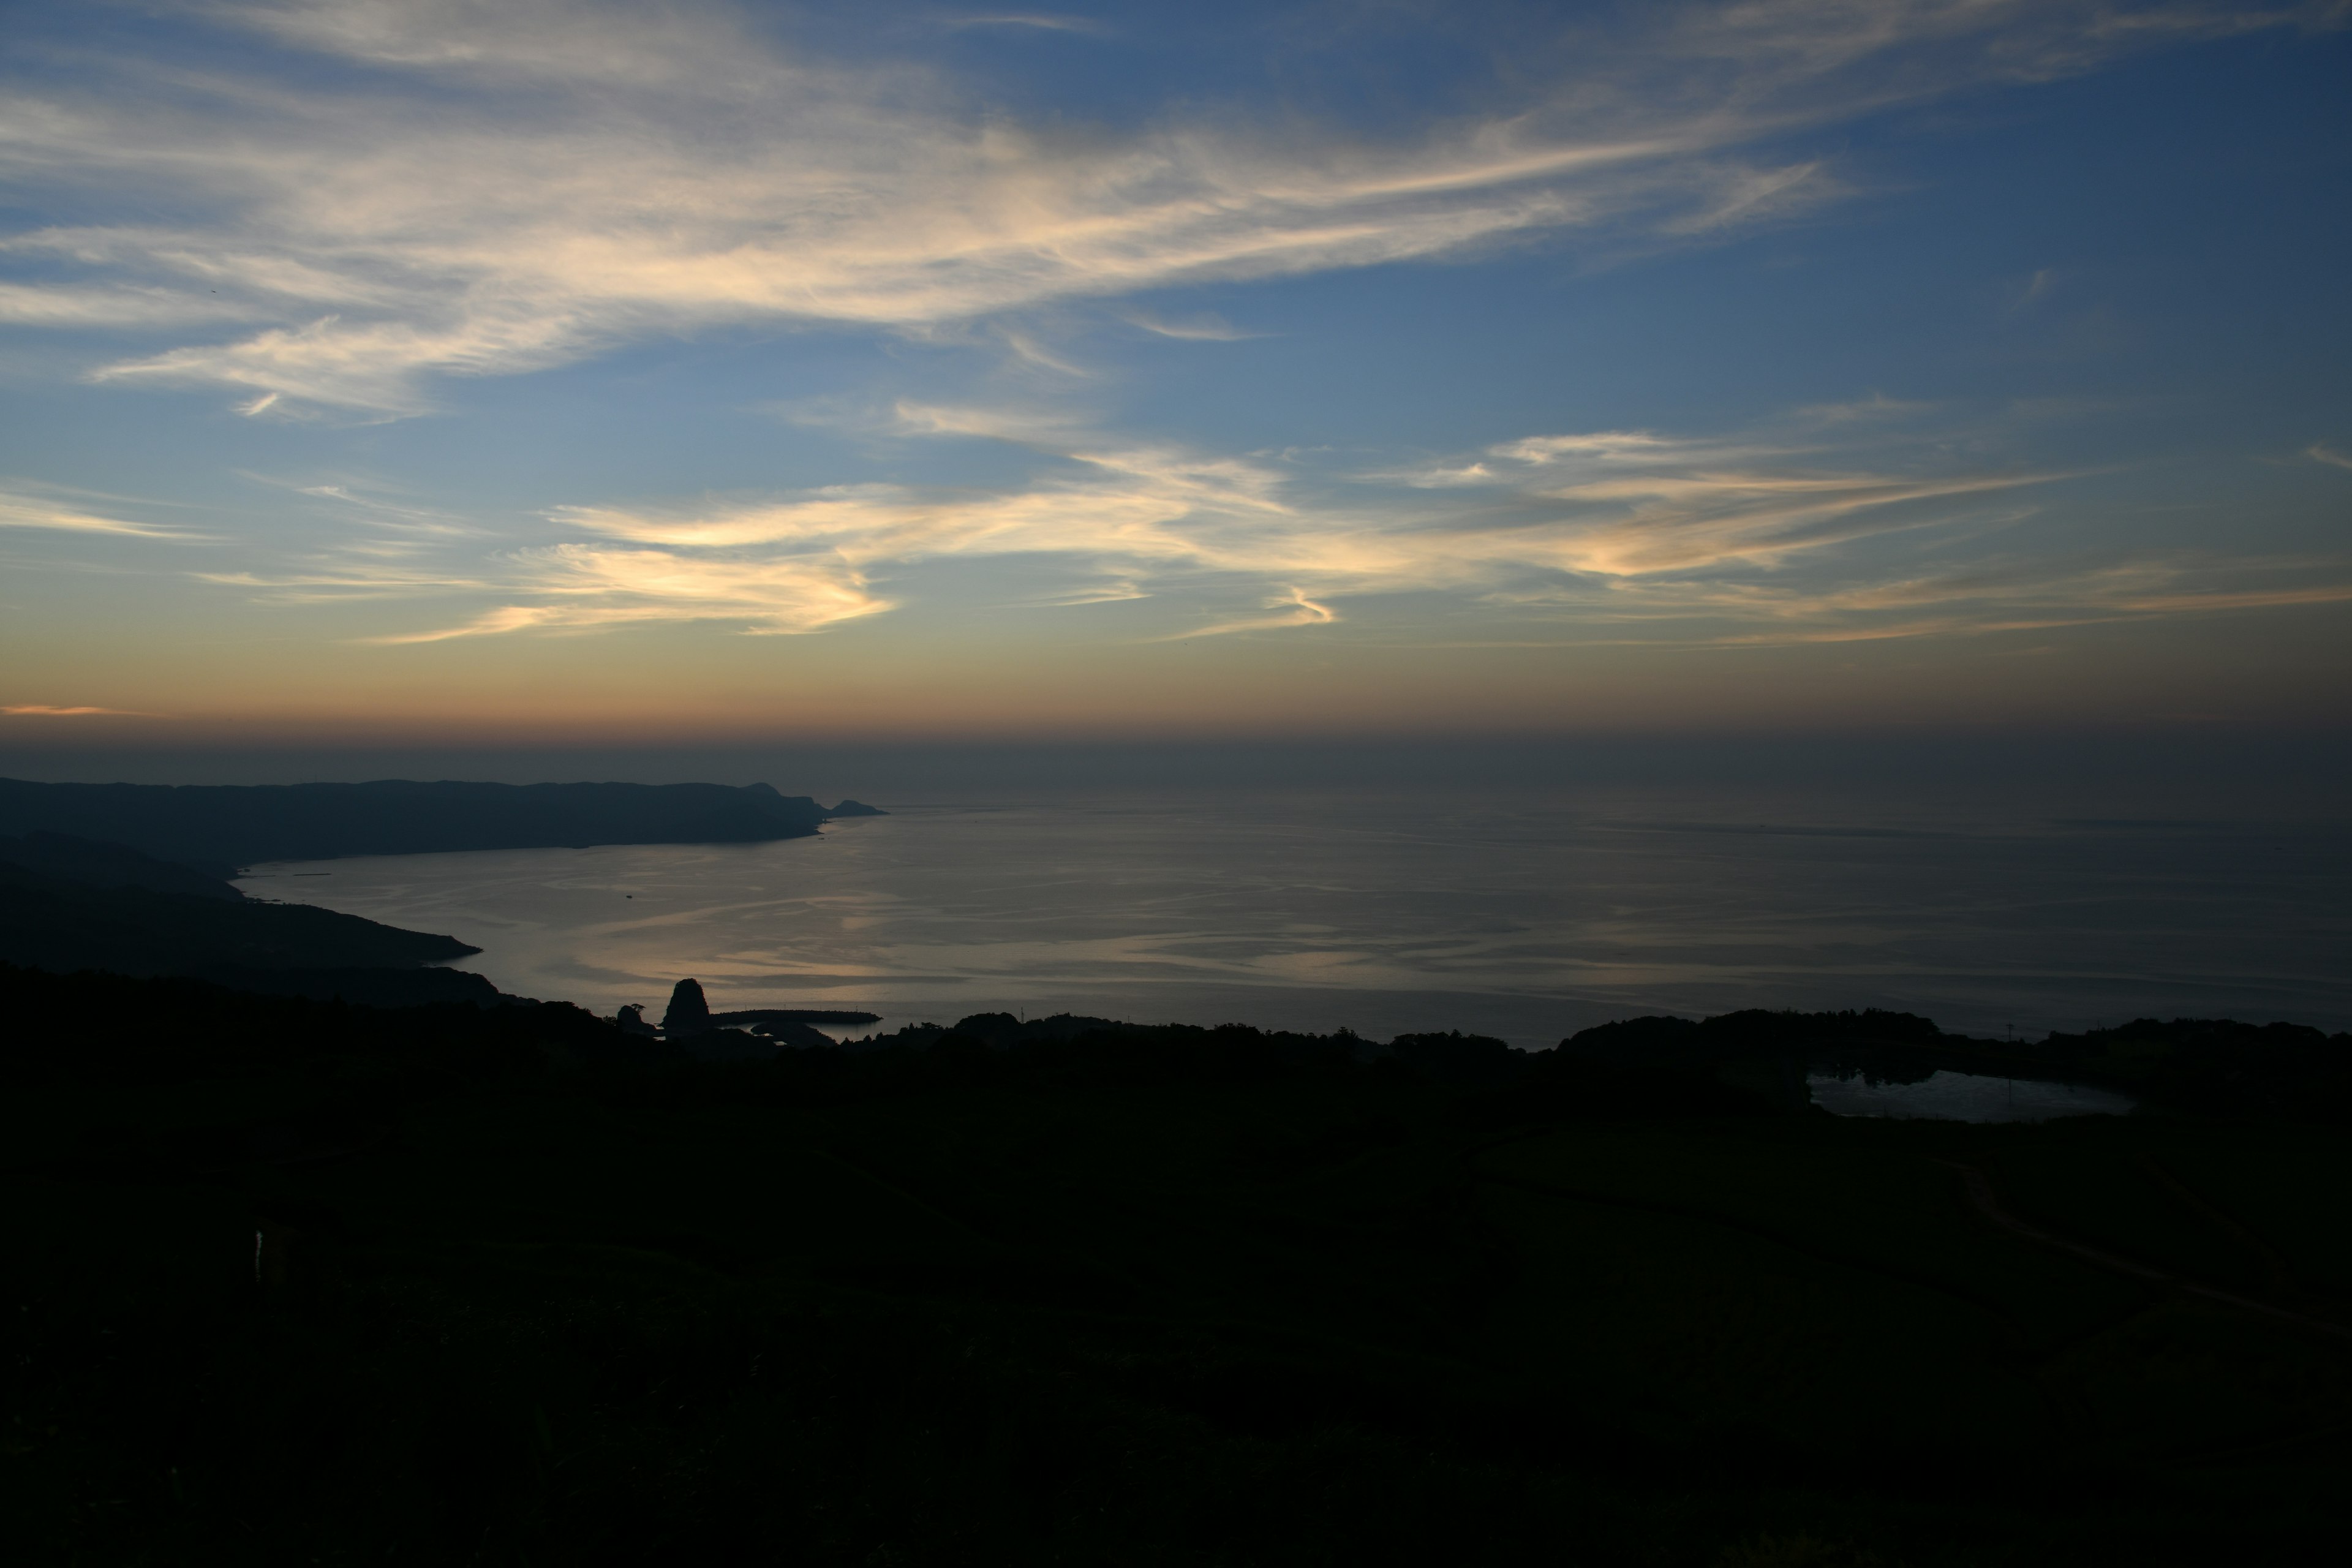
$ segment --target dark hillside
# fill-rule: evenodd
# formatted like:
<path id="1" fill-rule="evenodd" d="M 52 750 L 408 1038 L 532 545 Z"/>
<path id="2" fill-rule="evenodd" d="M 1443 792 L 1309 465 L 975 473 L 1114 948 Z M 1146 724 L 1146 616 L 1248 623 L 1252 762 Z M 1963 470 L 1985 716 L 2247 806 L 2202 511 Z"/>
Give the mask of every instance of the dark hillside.
<path id="1" fill-rule="evenodd" d="M 120 844 L 82 838 L 61 833 L 36 831 L 20 837 L 0 837 L 0 863 L 51 878 L 101 889 L 133 888 L 150 891 L 227 900 L 241 900 L 245 895 L 229 881 L 179 863 L 158 859 Z"/>
<path id="2" fill-rule="evenodd" d="M 2040 1041 L 1984 1039 L 1944 1034 L 1929 1018 L 1880 1010 L 1809 1014 L 1750 1009 L 1696 1021 L 1674 1016 L 1641 1016 L 1589 1028 L 1559 1043 L 1559 1070 L 1608 1070 L 1657 1080 L 1733 1082 L 1768 1092 L 1799 1092 L 1806 1070 L 1827 1069 L 1898 1082 L 1918 1082 L 1938 1070 L 2101 1085 L 2127 1091 L 2150 1107 L 2188 1113 L 2341 1122 L 2352 1119 L 2352 1036 L 2284 1022 L 2257 1026 L 2230 1020 L 2144 1019 L 2078 1035 L 2053 1033 Z"/>
<path id="3" fill-rule="evenodd" d="M 105 888 L 48 876 L 0 861 L 0 962 L 61 972 L 97 968 L 128 974 L 194 974 L 222 968 L 270 971 L 322 967 L 404 969 L 460 958 L 480 951 L 452 937 L 402 930 L 354 916 L 308 906 L 155 891 L 137 887 Z"/>
<path id="4" fill-rule="evenodd" d="M 0 971 L 0 1274 L 7 1428 L 0 1524 L 25 1560 L 49 1563 L 1602 1564 L 1845 1567 L 2336 1562 L 2352 1519 L 2352 1152 L 2331 1129 L 2179 1116 L 2000 1127 L 1836 1121 L 1704 1070 L 1561 1055 L 1499 1064 L 1474 1036 L 1391 1041 L 986 1015 L 871 1042 L 710 1066 L 561 1005 L 382 1012 L 153 981 Z"/>

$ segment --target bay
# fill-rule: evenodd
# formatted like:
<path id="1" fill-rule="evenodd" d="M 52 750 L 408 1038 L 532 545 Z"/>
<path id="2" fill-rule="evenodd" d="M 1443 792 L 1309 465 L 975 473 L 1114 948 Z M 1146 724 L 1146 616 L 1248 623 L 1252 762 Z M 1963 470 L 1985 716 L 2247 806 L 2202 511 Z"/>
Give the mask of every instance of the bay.
<path id="1" fill-rule="evenodd" d="M 698 977 L 716 1007 L 856 1007 L 897 1024 L 998 1010 L 1359 1032 L 1463 1028 L 1540 1048 L 1587 1025 L 1643 1013 L 1877 1006 L 1927 1014 L 1952 1031 L 2020 1037 L 2154 1014 L 2352 1026 L 2352 832 L 2336 823 L 2055 819 L 1958 805 L 1706 790 L 1456 792 L 1363 791 L 1040 791 L 883 803 L 892 815 L 830 823 L 820 837 L 751 845 L 623 846 L 362 858 L 254 868 L 246 890 L 457 936 L 485 950 L 463 963 L 515 994 L 572 1000 L 604 1014 L 635 1002 L 656 1016 L 677 978 Z"/>

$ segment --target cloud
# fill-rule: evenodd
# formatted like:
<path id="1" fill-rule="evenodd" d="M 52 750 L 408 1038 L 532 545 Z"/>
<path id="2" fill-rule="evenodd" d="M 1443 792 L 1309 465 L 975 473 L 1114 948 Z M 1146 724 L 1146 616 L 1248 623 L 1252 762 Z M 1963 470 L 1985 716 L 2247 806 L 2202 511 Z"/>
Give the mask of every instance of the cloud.
<path id="1" fill-rule="evenodd" d="M 2207 590 L 2147 595 L 2122 602 L 2121 609 L 2147 614 L 2198 613 L 2352 602 L 2352 583 L 2335 583 L 2233 591 Z"/>
<path id="2" fill-rule="evenodd" d="M 155 717 L 159 715 L 139 711 L 92 706 L 56 706 L 35 704 L 0 705 L 0 715 L 17 717 L 58 717 L 121 716 Z"/>
<path id="3" fill-rule="evenodd" d="M 904 439 L 982 438 L 1026 450 L 1036 467 L 1024 482 L 993 489 L 870 483 L 668 505 L 572 505 L 547 514 L 571 542 L 508 556 L 496 574 L 512 602 L 462 624 L 394 640 L 693 620 L 727 620 L 756 632 L 811 632 L 884 612 L 901 601 L 890 584 L 921 563 L 955 559 L 1028 560 L 1040 578 L 1114 585 L 1049 594 L 1030 603 L 1097 603 L 1164 595 L 1230 602 L 1238 592 L 1261 597 L 1258 613 L 1222 615 L 1176 638 L 1334 623 L 1338 597 L 1433 592 L 1519 606 L 1606 605 L 1600 614 L 1751 613 L 1767 602 L 1732 585 L 1885 536 L 1982 521 L 1982 500 L 2054 476 L 1937 470 L 1941 441 L 1903 442 L 1874 428 L 1861 448 L 1790 442 L 1766 431 L 1710 439 L 1626 431 L 1552 434 L 1499 442 L 1477 455 L 1366 479 L 1318 473 L 1303 465 L 1119 440 L 1061 418 L 901 402 L 869 425 Z M 356 588 L 397 577 L 394 567 L 340 568 Z M 1651 580 L 1672 580 L 1673 592 L 1613 592 Z M 269 584 L 281 591 L 323 585 L 312 577 Z"/>
<path id="4" fill-rule="evenodd" d="M 1727 167 L 1711 172 L 1705 198 L 1692 210 L 1666 219 L 1659 226 L 1662 233 L 1672 236 L 1697 236 L 1790 215 L 1846 195 L 1846 187 L 1832 179 L 1820 163 L 1811 162 L 1777 168 Z"/>
<path id="5" fill-rule="evenodd" d="M 1076 607 L 1098 604 L 1126 602 L 1152 596 L 1133 576 L 1118 576 L 1059 592 L 1048 594 L 1021 601 L 1024 607 L 1047 608 Z"/>
<path id="6" fill-rule="evenodd" d="M 1748 647 L 1984 636 L 2105 623 L 2352 603 L 2352 561 L 2333 558 L 2240 559 L 2176 555 L 2089 563 L 2019 559 L 1985 561 L 1945 573 L 1827 584 L 1714 579 L 1614 582 L 1604 596 L 1556 592 L 1549 597 L 1585 624 L 1584 642 L 1675 641 L 1694 647 Z M 1626 635 L 1628 626 L 1654 628 L 1639 637 Z"/>
<path id="7" fill-rule="evenodd" d="M 1949 521 L 1949 511 L 1931 504 L 2048 483 L 2066 476 L 2053 473 L 1906 472 L 1832 465 L 1842 454 L 1813 429 L 1796 441 L 1786 431 L 1848 422 L 1809 408 L 1778 430 L 1735 439 L 1693 439 L 1633 430 L 1535 436 L 1496 445 L 1470 461 L 1443 460 L 1386 476 L 1417 489 L 1507 489 L 1525 501 L 1555 503 L 1548 521 L 1520 531 L 1544 535 L 1541 557 L 1559 569 L 1618 577 L 1716 568 L 1733 563 L 1766 567 L 1825 546 Z M 1882 465 L 1889 439 L 1875 434 L 1869 438 Z"/>
<path id="8" fill-rule="evenodd" d="M 733 621 L 758 634 L 804 633 L 891 608 L 890 602 L 870 594 L 860 573 L 838 557 L 796 556 L 766 559 L 709 558 L 675 551 L 614 548 L 570 543 L 520 553 L 517 586 L 540 598 L 536 604 L 503 605 L 456 626 L 368 639 L 387 644 L 423 643 L 538 628 L 587 630 L 632 624 L 720 619 Z"/>
<path id="9" fill-rule="evenodd" d="M 0 322 L 37 328 L 120 330 L 163 326 L 184 326 L 225 321 L 249 320 L 260 313 L 254 306 L 177 289 L 156 287 L 86 287 L 0 283 Z"/>
<path id="10" fill-rule="evenodd" d="M 251 389 L 257 394 L 238 410 L 250 416 L 272 410 L 287 399 L 394 416 L 425 413 L 432 405 L 416 382 L 417 373 L 429 369 L 459 374 L 493 369 L 508 374 L 560 363 L 582 345 L 572 321 L 551 313 L 476 311 L 467 321 L 436 329 L 395 321 L 346 324 L 340 315 L 326 315 L 298 328 L 268 330 L 239 343 L 187 347 L 102 367 L 92 374 L 97 381 L 202 382 Z"/>
<path id="11" fill-rule="evenodd" d="M 1214 313 L 1203 312 L 1181 321 L 1165 320 L 1142 311 L 1128 311 L 1121 319 L 1152 334 L 1185 341 L 1228 342 L 1247 341 L 1272 335 L 1236 328 Z"/>
<path id="12" fill-rule="evenodd" d="M 1006 14 L 946 18 L 941 25 L 950 29 L 1009 27 L 1095 35 L 1106 35 L 1111 31 L 1108 25 L 1092 18 L 1055 14 Z"/>
<path id="13" fill-rule="evenodd" d="M 479 537 L 484 530 L 448 510 L 417 502 L 398 487 L 389 487 L 374 479 L 345 476 L 332 479 L 283 477 L 240 469 L 237 477 L 274 489 L 294 493 L 327 504 L 320 511 L 344 521 L 355 520 L 369 528 L 398 536 L 456 538 Z"/>
<path id="14" fill-rule="evenodd" d="M 1804 406 L 1790 411 L 1790 422 L 1797 426 L 1835 427 L 1861 423 L 1916 418 L 1933 411 L 1933 404 L 1890 398 L 1880 393 L 1868 397 L 1843 402 Z"/>
<path id="15" fill-rule="evenodd" d="M 200 542 L 205 536 L 188 531 L 86 511 L 39 494 L 0 489 L 0 528 L 18 528 L 123 536 L 181 542 Z"/>
<path id="16" fill-rule="evenodd" d="M 1040 342 L 1034 333 L 1008 326 L 1001 329 L 997 335 L 1017 360 L 1028 365 L 1055 372 L 1064 375 L 1083 379 L 1090 375 L 1090 372 Z"/>
<path id="17" fill-rule="evenodd" d="M 1530 434 L 1402 467 L 1351 473 L 1316 467 L 1316 453 L 1230 456 L 1120 437 L 1062 414 L 900 402 L 879 410 L 824 416 L 881 441 L 987 440 L 1027 455 L 1029 473 L 998 487 L 840 484 L 785 493 L 554 507 L 544 515 L 561 542 L 450 564 L 477 535 L 425 507 L 387 507 L 389 534 L 292 573 L 208 573 L 204 579 L 282 601 L 460 595 L 496 601 L 446 622 L 373 639 L 398 644 L 706 622 L 756 635 L 814 634 L 884 615 L 929 593 L 926 563 L 995 560 L 1011 605 L 1031 608 L 1155 601 L 1148 633 L 1161 641 L 1339 624 L 1349 599 L 1434 595 L 1429 616 L 1559 626 L 1579 641 L 1641 640 L 1727 646 L 1967 635 L 2110 620 L 2282 608 L 2352 597 L 2352 563 L 2143 556 L 2084 563 L 1990 555 L 2050 502 L 2028 495 L 2074 476 L 1955 459 L 1954 453 L 1998 450 L 1997 426 L 1967 426 L 1924 405 L 1869 398 L 1707 435 L 1625 429 Z M 373 507 L 355 484 L 300 484 L 328 505 Z"/>
<path id="18" fill-rule="evenodd" d="M 1302 590 L 1291 586 L 1281 596 L 1268 602 L 1267 608 L 1279 613 L 1269 616 L 1232 620 L 1180 633 L 1160 640 L 1179 640 L 1245 632 L 1331 624 L 1339 618 L 1334 610 L 1307 597 Z"/>
<path id="19" fill-rule="evenodd" d="M 366 597 L 398 597 L 491 588 L 496 584 L 481 577 L 364 568 L 272 574 L 247 572 L 193 573 L 192 579 L 217 585 L 257 590 L 257 596 L 282 603 L 330 603 Z"/>
<path id="20" fill-rule="evenodd" d="M 1766 139 L 1990 80 L 2042 79 L 2152 42 L 2248 26 L 2246 12 L 2176 5 L 2158 16 L 2077 0 L 1928 0 L 1662 7 L 1615 31 L 1587 29 L 1552 79 L 1522 86 L 1487 118 L 1428 121 L 1381 141 L 1302 121 L 1279 105 L 1165 112 L 1129 130 L 980 102 L 938 64 L 830 61 L 770 36 L 779 22 L 714 5 L 628 5 L 567 0 L 258 0 L 195 13 L 337 63 L 334 73 L 134 52 L 85 58 L 77 72 L 20 78 L 0 109 L 0 158 L 29 193 L 79 216 L 5 240 L 6 252 L 53 275 L 0 299 L 0 308 L 50 325 L 144 331 L 244 319 L 255 331 L 171 342 L 105 365 L 101 380 L 232 387 L 253 416 L 320 406 L 398 418 L 431 409 L 436 376 L 520 374 L 652 335 L 761 324 L 844 324 L 912 333 L 1067 301 L 1219 279 L 1275 278 L 1444 257 L 1547 234 L 1691 242 L 1836 198 L 1843 188 L 1826 164 L 1762 156 Z M 1073 27 L 1076 19 L 1027 13 L 961 19 L 966 25 Z M 1013 329 L 1001 341 L 1067 364 Z"/>
<path id="21" fill-rule="evenodd" d="M 358 640 L 383 646 L 421 645 L 517 631 L 556 622 L 559 612 L 552 606 L 506 605 L 482 614 L 471 621 L 457 626 L 413 633 L 380 636 Z"/>
<path id="22" fill-rule="evenodd" d="M 210 6 L 213 16 L 272 36 L 289 46 L 369 63 L 509 84 L 518 80 L 630 87 L 683 85 L 719 94 L 755 89 L 765 48 L 733 13 L 721 6 L 650 6 L 552 0 L 231 0 Z"/>
<path id="23" fill-rule="evenodd" d="M 1563 500 L 1631 503 L 1623 516 L 1570 533 L 1557 557 L 1570 569 L 1620 575 L 1713 567 L 1730 561 L 1768 567 L 1796 552 L 1912 526 L 1926 526 L 1947 520 L 1936 511 L 1889 510 L 2049 482 L 2058 475 L 1997 475 L 1910 480 L 1864 475 L 1777 476 L 1705 472 L 1678 477 L 1654 476 L 1546 490 L 1542 494 Z"/>
<path id="24" fill-rule="evenodd" d="M 2324 464 L 2352 469 L 2352 457 L 2337 451 L 2323 443 L 2315 443 L 2305 450 L 2305 456 Z"/>

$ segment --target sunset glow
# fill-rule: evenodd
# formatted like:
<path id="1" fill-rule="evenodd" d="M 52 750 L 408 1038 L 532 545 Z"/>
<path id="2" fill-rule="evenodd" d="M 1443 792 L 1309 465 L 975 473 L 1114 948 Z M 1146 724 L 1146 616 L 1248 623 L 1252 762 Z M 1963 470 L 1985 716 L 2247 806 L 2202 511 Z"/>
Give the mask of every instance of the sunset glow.
<path id="1" fill-rule="evenodd" d="M 769 5 L 256 0 L 149 13 L 99 5 L 20 12 L 0 139 L 14 195 L 0 265 L 8 451 L 0 473 L 0 744 L 313 739 L 1565 732 L 1596 729 L 2338 722 L 2352 591 L 2347 97 L 2342 7 L 2015 3 L 1381 10 L 1159 8 L 1003 17 L 885 5 L 862 22 Z"/>

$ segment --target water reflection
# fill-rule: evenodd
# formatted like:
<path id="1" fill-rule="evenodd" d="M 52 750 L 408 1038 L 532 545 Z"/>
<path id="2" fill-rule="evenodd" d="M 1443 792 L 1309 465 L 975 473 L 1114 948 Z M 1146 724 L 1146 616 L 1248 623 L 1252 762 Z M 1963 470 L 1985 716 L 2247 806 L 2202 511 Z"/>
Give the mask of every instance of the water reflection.
<path id="1" fill-rule="evenodd" d="M 465 964 L 515 994 L 571 999 L 608 1016 L 625 1002 L 657 1009 L 678 977 L 698 977 L 717 1007 L 858 1007 L 897 1024 L 998 1009 L 1391 1034 L 1461 1027 L 1538 1049 L 1590 1025 L 1655 1012 L 1696 1017 L 1743 1007 L 1911 1010 L 1959 1032 L 1998 1037 L 2138 1016 L 2287 1017 L 2340 1027 L 2352 1015 L 2351 835 L 2333 826 L 2253 838 L 2252 827 L 2164 825 L 2131 829 L 1958 816 L 1925 805 L 1633 792 L 1478 797 L 1412 792 L 1377 795 L 1084 795 L 929 805 L 888 799 L 892 816 L 832 824 L 823 837 L 755 845 L 630 846 L 414 856 L 263 868 L 249 888 L 466 940 L 486 951 Z"/>
<path id="2" fill-rule="evenodd" d="M 1811 1074 L 1807 1079 L 1814 1103 L 1839 1116 L 1950 1120 L 1969 1122 L 2039 1121 L 2064 1116 L 2128 1113 L 2137 1104 L 2129 1096 L 2107 1089 L 2046 1080 L 2020 1079 L 1939 1070 L 1916 1082 L 1874 1081 L 1861 1075 Z"/>

